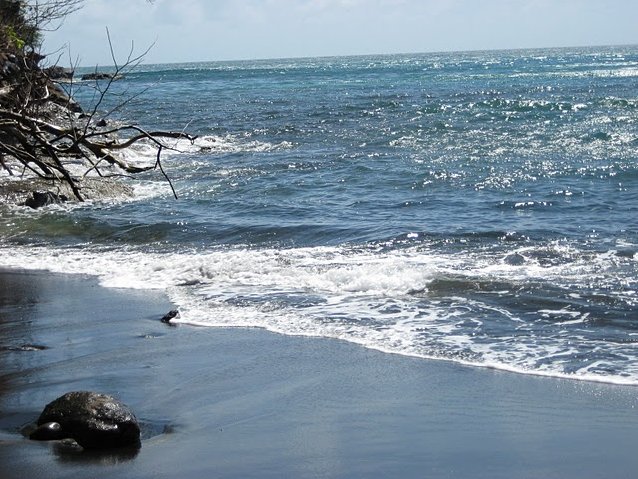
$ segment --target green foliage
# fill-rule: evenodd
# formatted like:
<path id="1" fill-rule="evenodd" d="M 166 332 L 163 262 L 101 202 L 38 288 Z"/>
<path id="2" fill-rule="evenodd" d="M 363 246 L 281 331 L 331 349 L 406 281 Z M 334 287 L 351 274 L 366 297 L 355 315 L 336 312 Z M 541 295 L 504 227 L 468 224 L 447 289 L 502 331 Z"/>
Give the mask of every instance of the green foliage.
<path id="1" fill-rule="evenodd" d="M 13 27 L 9 25 L 5 27 L 4 32 L 6 37 L 12 46 L 19 50 L 24 50 L 25 45 L 26 45 L 25 41 L 20 38 L 16 33 Z"/>
<path id="2" fill-rule="evenodd" d="M 37 22 L 37 15 L 34 19 L 33 12 L 33 7 L 27 2 L 23 0 L 0 0 L 0 43 L 3 48 L 12 48 L 23 51 L 26 47 L 34 51 L 40 43 L 41 39 L 40 27 Z"/>

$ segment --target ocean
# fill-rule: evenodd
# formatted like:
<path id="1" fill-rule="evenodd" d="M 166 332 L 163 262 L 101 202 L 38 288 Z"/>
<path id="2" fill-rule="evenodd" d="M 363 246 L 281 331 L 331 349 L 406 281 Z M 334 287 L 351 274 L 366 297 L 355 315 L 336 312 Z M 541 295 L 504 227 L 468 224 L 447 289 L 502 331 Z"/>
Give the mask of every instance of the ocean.
<path id="1" fill-rule="evenodd" d="M 199 136 L 195 142 L 169 140 L 161 161 L 177 192 L 178 200 L 158 171 L 123 180 L 135 187 L 135 198 L 48 207 L 35 211 L 22 207 L 0 206 L 0 266 L 94 275 L 107 287 L 162 289 L 179 310 L 181 326 L 264 328 L 281 334 L 336 338 L 385 352 L 516 372 L 638 386 L 638 46 L 243 61 L 140 66 L 112 86 L 111 94 L 99 108 L 115 121 L 137 124 L 149 130 L 184 130 Z M 157 152 L 149 145 L 140 145 L 126 153 L 128 161 L 153 164 Z M 73 86 L 77 99 L 88 110 L 96 101 L 95 92 L 81 81 Z"/>

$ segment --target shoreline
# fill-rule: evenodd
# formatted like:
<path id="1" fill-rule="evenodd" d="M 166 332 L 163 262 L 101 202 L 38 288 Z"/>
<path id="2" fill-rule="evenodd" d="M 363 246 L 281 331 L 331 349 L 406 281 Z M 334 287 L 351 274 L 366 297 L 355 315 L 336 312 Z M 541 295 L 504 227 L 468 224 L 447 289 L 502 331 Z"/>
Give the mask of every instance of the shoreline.
<path id="1" fill-rule="evenodd" d="M 204 477 L 211 474 L 221 477 L 448 477 L 452 478 L 559 477 L 563 478 L 636 477 L 638 463 L 634 450 L 638 400 L 635 387 L 527 375 L 384 353 L 334 339 L 283 336 L 260 329 L 199 328 L 185 325 L 170 327 L 159 320 L 172 306 L 162 292 L 103 288 L 92 277 L 0 268 L 0 476 L 8 479 L 22 477 Z M 20 435 L 19 428 L 36 417 L 47 402 L 66 392 L 84 389 L 113 394 L 131 407 L 142 422 L 156 429 L 148 435 L 135 456 L 69 454 L 52 443 L 31 442 Z M 43 346 L 41 350 L 18 350 L 23 345 Z"/>

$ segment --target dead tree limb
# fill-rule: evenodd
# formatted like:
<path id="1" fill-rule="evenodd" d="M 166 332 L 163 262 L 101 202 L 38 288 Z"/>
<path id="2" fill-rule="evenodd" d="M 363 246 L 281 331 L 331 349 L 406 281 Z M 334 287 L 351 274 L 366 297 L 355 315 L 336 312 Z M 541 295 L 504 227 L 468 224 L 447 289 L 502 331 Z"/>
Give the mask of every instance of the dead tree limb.
<path id="1" fill-rule="evenodd" d="M 101 113 L 100 109 L 116 78 L 138 65 L 149 50 L 135 56 L 133 44 L 125 62 L 120 65 L 116 59 L 108 29 L 107 36 L 113 59 L 115 70 L 103 84 L 96 80 L 94 85 L 95 97 L 86 114 L 78 115 L 75 109 L 76 105 L 72 97 L 74 84 L 70 84 L 68 95 L 58 87 L 38 65 L 38 60 L 29 60 L 26 56 L 16 57 L 14 64 L 15 76 L 8 82 L 0 79 L 0 167 L 13 175 L 9 160 L 22 165 L 24 171 L 28 170 L 39 177 L 67 183 L 78 200 L 83 201 L 80 180 L 90 173 L 105 176 L 103 170 L 107 165 L 117 167 L 126 174 L 134 174 L 158 169 L 168 182 L 175 197 L 176 191 L 161 162 L 161 153 L 168 150 L 177 151 L 176 146 L 168 144 L 167 140 L 186 140 L 194 143 L 196 137 L 183 132 L 163 131 L 148 131 L 136 125 L 99 126 L 93 119 Z M 157 149 L 154 165 L 135 165 L 125 160 L 122 153 L 139 143 L 145 143 Z M 100 117 L 106 117 L 132 100 L 136 95 L 131 95 Z M 68 0 L 69 9 L 76 5 L 76 1 Z M 52 109 L 54 97 L 57 107 Z"/>
<path id="2" fill-rule="evenodd" d="M 175 196 L 176 192 L 161 163 L 161 154 L 163 150 L 177 150 L 162 141 L 164 139 L 184 139 L 194 143 L 196 137 L 182 132 L 158 131 L 148 132 L 136 125 L 125 125 L 104 130 L 94 128 L 88 129 L 84 126 L 70 125 L 60 126 L 48 121 L 0 108 L 0 152 L 11 157 L 41 177 L 62 180 L 68 184 L 78 200 L 83 200 L 77 178 L 73 177 L 65 165 L 67 159 L 84 159 L 87 168 L 84 177 L 91 170 L 102 176 L 99 165 L 104 162 L 118 167 L 127 173 L 139 173 L 159 168 L 162 174 L 168 181 Z M 142 141 L 149 143 L 157 148 L 155 165 L 133 165 L 116 156 L 115 152 L 125 150 Z M 127 132 L 134 132 L 129 138 L 122 135 Z M 2 166 L 7 167 L 3 161 Z"/>

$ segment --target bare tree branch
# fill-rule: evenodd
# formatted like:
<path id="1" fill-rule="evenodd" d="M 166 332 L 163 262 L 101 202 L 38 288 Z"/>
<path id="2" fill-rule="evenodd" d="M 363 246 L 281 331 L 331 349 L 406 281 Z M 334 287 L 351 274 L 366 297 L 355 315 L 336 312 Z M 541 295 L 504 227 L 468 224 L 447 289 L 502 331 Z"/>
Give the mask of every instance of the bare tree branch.
<path id="1" fill-rule="evenodd" d="M 169 184 L 175 198 L 177 193 L 162 164 L 161 153 L 167 150 L 177 151 L 177 142 L 172 146 L 165 142 L 170 139 L 194 142 L 196 138 L 184 132 L 162 131 L 148 131 L 136 125 L 129 124 L 109 126 L 104 122 L 94 122 L 95 117 L 107 118 L 143 93 L 129 94 L 108 111 L 102 111 L 107 95 L 111 95 L 113 83 L 124 74 L 129 72 L 139 65 L 153 46 L 152 44 L 140 54 L 135 54 L 135 46 L 132 42 L 125 61 L 120 63 L 117 58 L 109 30 L 106 33 L 114 68 L 113 73 L 104 80 L 95 79 L 94 96 L 86 113 L 78 114 L 79 107 L 73 99 L 74 84 L 72 79 L 67 86 L 68 94 L 52 81 L 47 72 L 37 65 L 43 57 L 35 53 L 36 40 L 41 31 L 58 27 L 69 14 L 81 8 L 85 0 L 0 0 L 0 6 L 9 5 L 13 14 L 12 23 L 23 27 L 23 31 L 32 34 L 31 50 L 17 49 L 14 40 L 0 37 L 0 48 L 4 44 L 13 48 L 11 69 L 1 65 L 3 53 L 0 49 L 0 71 L 11 70 L 11 78 L 0 77 L 0 167 L 13 176 L 11 162 L 21 165 L 23 173 L 29 171 L 39 177 L 53 181 L 66 183 L 78 200 L 83 201 L 80 180 L 90 174 L 101 176 L 120 176 L 158 169 Z M 154 165 L 138 165 L 127 162 L 121 153 L 139 143 L 149 145 L 157 149 Z M 0 27 L 8 16 L 0 7 Z M 104 171 L 107 166 L 115 167 L 124 173 Z M 16 30 L 0 28 L 0 31 L 11 32 Z"/>

